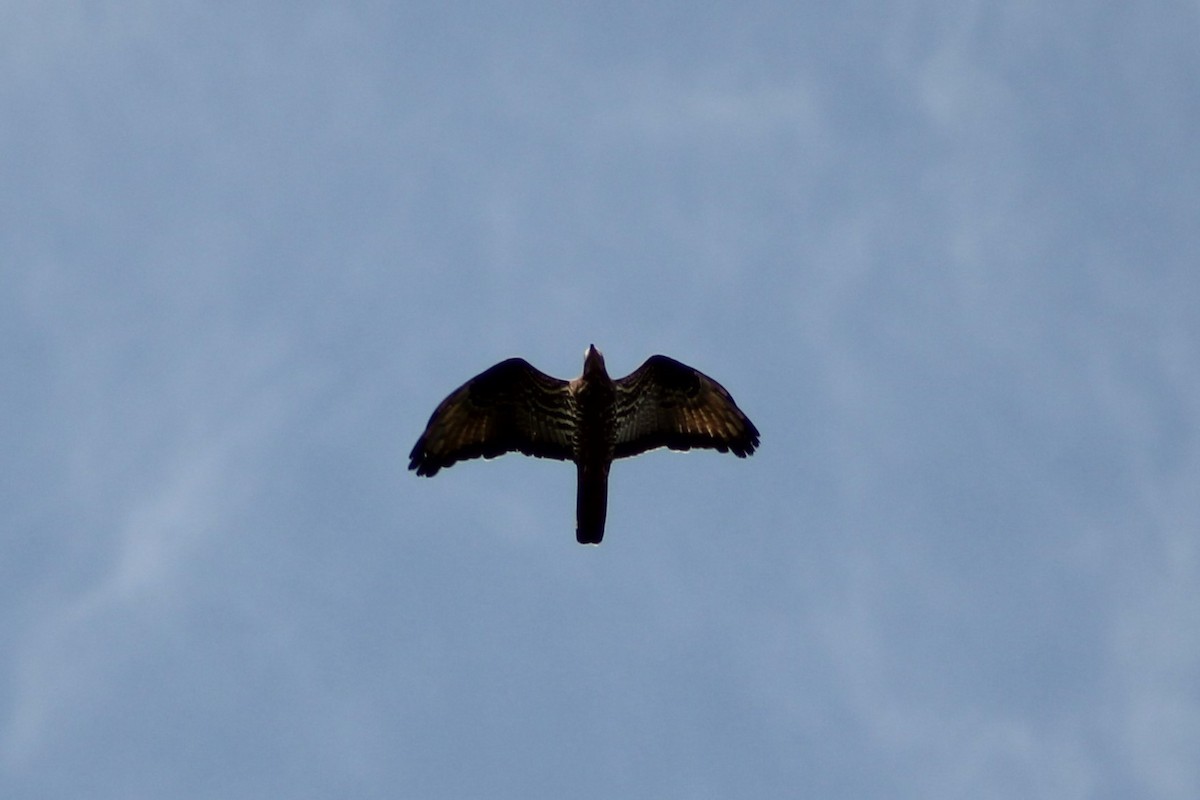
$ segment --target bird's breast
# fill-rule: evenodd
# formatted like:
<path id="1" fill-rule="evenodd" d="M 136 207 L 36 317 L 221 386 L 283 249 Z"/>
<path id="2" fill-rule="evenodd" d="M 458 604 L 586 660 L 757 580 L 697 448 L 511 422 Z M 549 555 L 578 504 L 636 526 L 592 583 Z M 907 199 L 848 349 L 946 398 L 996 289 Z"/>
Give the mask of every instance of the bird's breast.
<path id="1" fill-rule="evenodd" d="M 615 392 L 611 386 L 597 385 L 588 385 L 576 395 L 578 418 L 575 443 L 576 459 L 579 463 L 607 463 L 611 461 L 615 442 Z"/>

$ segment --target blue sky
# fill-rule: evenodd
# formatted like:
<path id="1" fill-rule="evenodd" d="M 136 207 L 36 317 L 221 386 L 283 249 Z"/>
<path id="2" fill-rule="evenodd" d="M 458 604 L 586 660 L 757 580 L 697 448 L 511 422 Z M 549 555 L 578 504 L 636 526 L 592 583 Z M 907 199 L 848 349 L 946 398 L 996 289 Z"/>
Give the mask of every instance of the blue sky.
<path id="1" fill-rule="evenodd" d="M 6 379 L 0 392 L 0 793 L 7 797 L 580 797 L 1194 798 L 1200 794 L 1200 225 L 1200 12 L 1195 4 L 981 3 L 679 4 L 16 3 L 0 7 L 0 357 Z M 429 481 L 406 472 L 407 453 L 436 404 L 464 379 L 513 354 L 567 379 L 594 341 L 617 376 L 664 352 L 717 377 L 763 432 L 754 458 L 658 452 L 614 465 L 605 544 L 574 544 L 574 470 L 559 463 L 514 457 L 461 464 Z"/>

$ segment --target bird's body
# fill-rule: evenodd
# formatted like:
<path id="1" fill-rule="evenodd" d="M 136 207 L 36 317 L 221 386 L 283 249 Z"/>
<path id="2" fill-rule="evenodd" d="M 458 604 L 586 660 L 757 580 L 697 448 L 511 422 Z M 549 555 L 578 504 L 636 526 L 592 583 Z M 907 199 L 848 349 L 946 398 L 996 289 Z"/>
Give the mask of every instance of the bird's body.
<path id="1" fill-rule="evenodd" d="M 577 466 L 577 541 L 582 544 L 599 544 L 602 539 L 606 517 L 608 473 L 612 462 L 616 439 L 615 414 L 616 384 L 607 374 L 602 357 L 594 347 L 588 351 L 582 376 L 568 384 L 577 408 L 577 423 L 574 446 L 574 459 Z"/>
<path id="2" fill-rule="evenodd" d="M 458 461 L 478 457 L 491 458 L 514 450 L 528 455 L 573 461 L 577 468 L 577 541 L 582 544 L 600 544 L 606 519 L 608 473 L 613 460 L 663 446 L 679 450 L 704 447 L 748 457 L 759 444 L 758 431 L 722 386 L 698 371 L 665 356 L 652 356 L 636 371 L 616 382 L 608 376 L 602 354 L 593 346 L 586 352 L 583 375 L 569 382 L 546 375 L 518 357 L 498 364 L 464 384 L 439 405 L 410 455 L 410 469 L 428 477 Z"/>

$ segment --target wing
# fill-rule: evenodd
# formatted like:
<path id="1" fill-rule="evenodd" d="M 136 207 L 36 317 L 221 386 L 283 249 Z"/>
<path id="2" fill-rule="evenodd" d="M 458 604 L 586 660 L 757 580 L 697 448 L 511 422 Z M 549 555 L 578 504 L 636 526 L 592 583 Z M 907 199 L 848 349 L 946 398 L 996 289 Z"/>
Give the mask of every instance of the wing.
<path id="1" fill-rule="evenodd" d="M 473 378 L 449 395 L 433 413 L 425 430 L 411 452 L 409 468 L 421 475 L 431 476 L 461 460 L 480 457 L 491 458 L 514 451 L 533 456 L 566 460 L 572 459 L 574 428 L 574 399 L 568 391 L 568 382 L 544 374 L 522 359 L 514 358 L 500 363 Z"/>
<path id="2" fill-rule="evenodd" d="M 731 451 L 739 457 L 749 456 L 759 444 L 759 432 L 721 385 L 697 370 L 665 356 L 655 354 L 630 375 L 617 381 L 615 458 L 633 456 L 661 446 L 677 450 L 712 448 L 722 452 Z"/>

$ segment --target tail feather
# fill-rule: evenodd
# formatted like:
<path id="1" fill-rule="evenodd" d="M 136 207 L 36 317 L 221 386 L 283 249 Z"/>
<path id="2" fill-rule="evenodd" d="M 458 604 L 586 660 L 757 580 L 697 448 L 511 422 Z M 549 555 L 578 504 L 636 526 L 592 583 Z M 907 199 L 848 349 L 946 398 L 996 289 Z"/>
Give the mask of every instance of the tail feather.
<path id="1" fill-rule="evenodd" d="M 577 541 L 581 544 L 599 544 L 603 539 L 606 516 L 608 467 L 579 465 L 577 472 L 578 477 L 577 496 Z"/>

